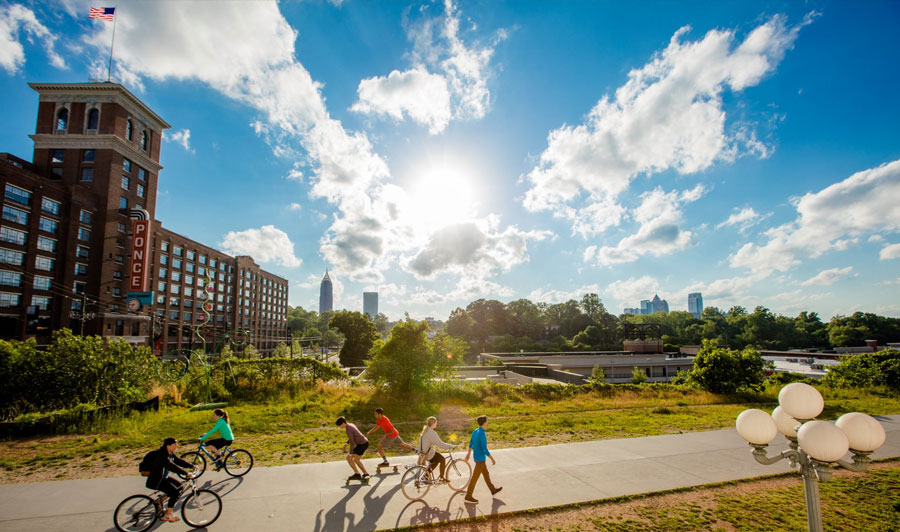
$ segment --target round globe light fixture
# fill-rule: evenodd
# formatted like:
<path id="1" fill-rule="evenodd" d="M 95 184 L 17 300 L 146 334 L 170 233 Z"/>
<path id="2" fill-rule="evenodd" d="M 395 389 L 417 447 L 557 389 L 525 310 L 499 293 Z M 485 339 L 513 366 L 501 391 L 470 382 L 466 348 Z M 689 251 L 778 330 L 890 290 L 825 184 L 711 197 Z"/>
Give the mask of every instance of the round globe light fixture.
<path id="1" fill-rule="evenodd" d="M 803 424 L 798 431 L 798 441 L 801 448 L 812 458 L 821 462 L 834 462 L 843 458 L 849 449 L 849 440 L 842 430 L 830 423 L 824 421 L 814 420 Z"/>
<path id="2" fill-rule="evenodd" d="M 849 448 L 855 451 L 866 452 L 871 452 L 881 447 L 884 443 L 886 438 L 886 434 L 882 425 L 871 416 L 856 412 L 845 414 L 838 418 L 834 425 L 844 432 L 849 442 Z"/>
<path id="3" fill-rule="evenodd" d="M 803 383 L 796 382 L 787 385 L 780 390 L 778 398 L 780 405 L 788 415 L 798 420 L 807 420 L 812 419 L 819 415 L 824 408 L 824 400 L 820 392 L 810 385 Z"/>
<path id="4" fill-rule="evenodd" d="M 775 422 L 770 414 L 758 409 L 746 409 L 736 418 L 736 428 L 740 435 L 748 442 L 754 445 L 767 445 L 776 437 L 778 430 Z"/>
<path id="5" fill-rule="evenodd" d="M 797 430 L 802 423 L 785 412 L 784 408 L 780 406 L 773 409 L 772 416 L 779 431 L 784 435 L 791 438 L 797 438 Z"/>

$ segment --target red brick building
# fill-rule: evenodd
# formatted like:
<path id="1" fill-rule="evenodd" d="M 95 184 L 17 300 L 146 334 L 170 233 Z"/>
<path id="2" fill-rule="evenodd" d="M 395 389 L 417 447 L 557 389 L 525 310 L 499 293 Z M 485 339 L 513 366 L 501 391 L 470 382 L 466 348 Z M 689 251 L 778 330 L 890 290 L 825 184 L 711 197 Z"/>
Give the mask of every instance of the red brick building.
<path id="1" fill-rule="evenodd" d="M 32 83 L 31 87 L 40 94 L 32 163 L 0 152 L 0 189 L 3 193 L 0 227 L 0 338 L 34 338 L 45 344 L 54 329 L 67 327 L 78 333 L 125 337 L 131 343 L 154 345 L 159 351 L 198 346 L 193 327 L 205 318 L 200 308 L 207 292 L 197 291 L 208 270 L 213 282 L 211 318 L 204 335 L 213 346 L 231 329 L 247 329 L 251 342 L 263 353 L 271 352 L 279 341 L 286 340 L 287 280 L 260 269 L 250 257 L 232 257 L 164 228 L 154 217 L 162 131 L 171 126 L 122 86 L 114 83 L 52 84 Z M 148 291 L 154 292 L 151 304 L 133 312 L 126 308 L 129 275 L 132 222 L 128 212 L 144 209 L 152 221 Z"/>

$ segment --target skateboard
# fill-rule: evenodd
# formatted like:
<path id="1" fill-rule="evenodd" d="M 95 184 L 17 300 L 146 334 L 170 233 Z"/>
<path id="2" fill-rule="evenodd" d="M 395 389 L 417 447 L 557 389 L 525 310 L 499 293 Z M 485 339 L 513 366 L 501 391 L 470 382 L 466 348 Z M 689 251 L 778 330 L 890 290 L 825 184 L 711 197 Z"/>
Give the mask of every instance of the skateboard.
<path id="1" fill-rule="evenodd" d="M 352 481 L 359 481 L 360 485 L 368 485 L 369 483 L 369 479 L 367 478 L 361 478 L 357 479 L 353 478 L 347 478 L 345 482 L 345 486 L 348 486 L 351 482 Z"/>
<path id="2" fill-rule="evenodd" d="M 393 469 L 393 472 L 397 474 L 399 465 L 379 465 L 377 466 L 376 467 L 376 474 L 381 474 L 383 468 L 384 469 Z"/>

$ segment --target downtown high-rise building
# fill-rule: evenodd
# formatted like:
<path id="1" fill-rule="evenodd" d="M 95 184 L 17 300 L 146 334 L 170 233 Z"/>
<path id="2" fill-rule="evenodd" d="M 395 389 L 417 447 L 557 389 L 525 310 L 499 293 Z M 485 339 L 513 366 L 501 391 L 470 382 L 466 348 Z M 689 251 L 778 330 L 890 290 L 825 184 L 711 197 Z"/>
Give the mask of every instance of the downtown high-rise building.
<path id="1" fill-rule="evenodd" d="M 699 319 L 702 313 L 703 309 L 703 305 L 702 294 L 698 292 L 699 293 L 688 293 L 688 310 L 695 318 Z"/>
<path id="2" fill-rule="evenodd" d="M 378 313 L 378 292 L 363 292 L 363 311 L 370 319 L 374 321 Z"/>
<path id="3" fill-rule="evenodd" d="M 327 270 L 320 284 L 319 309 L 319 313 L 322 314 L 333 310 L 333 285 Z"/>

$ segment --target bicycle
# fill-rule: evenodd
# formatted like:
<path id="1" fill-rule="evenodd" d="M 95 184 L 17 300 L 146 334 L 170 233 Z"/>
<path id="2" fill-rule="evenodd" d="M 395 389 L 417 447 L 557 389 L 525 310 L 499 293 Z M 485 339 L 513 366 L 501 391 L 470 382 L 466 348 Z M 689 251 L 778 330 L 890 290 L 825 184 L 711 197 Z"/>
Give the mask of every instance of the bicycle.
<path id="1" fill-rule="evenodd" d="M 243 449 L 231 449 L 227 446 L 220 450 L 221 456 L 218 460 L 222 462 L 222 466 L 229 475 L 236 477 L 240 477 L 248 473 L 253 466 L 254 460 L 250 452 Z M 193 451 L 182 454 L 180 458 L 192 464 L 198 478 L 205 472 L 207 465 L 207 457 L 211 462 L 215 463 L 217 459 L 206 449 L 206 445 L 203 441 L 199 442 L 198 451 Z"/>
<path id="2" fill-rule="evenodd" d="M 407 471 L 403 474 L 401 481 L 401 490 L 409 500 L 421 500 L 427 493 L 432 485 L 438 485 L 443 483 L 434 477 L 429 464 L 419 464 L 406 466 Z M 444 476 L 449 487 L 457 492 L 465 491 L 472 473 L 471 465 L 463 459 L 452 457 L 452 450 L 448 452 L 449 458 L 446 463 Z M 420 462 L 424 461 L 426 453 L 420 453 Z"/>
<path id="3" fill-rule="evenodd" d="M 235 329 L 226 333 L 217 344 L 213 352 L 207 354 L 199 345 L 197 349 L 185 348 L 175 349 L 163 355 L 157 356 L 157 371 L 159 378 L 167 382 L 177 382 L 187 374 L 192 364 L 197 365 L 205 371 L 215 367 L 213 360 L 218 359 L 220 351 L 226 344 L 231 345 L 234 349 L 241 350 L 249 343 L 250 332 L 242 329 Z M 235 376 L 230 361 L 226 359 L 224 362 L 234 382 Z"/>
<path id="4" fill-rule="evenodd" d="M 154 491 L 151 495 L 137 494 L 126 498 L 117 507 L 114 514 L 114 524 L 116 529 L 121 532 L 145 532 L 166 514 L 166 495 L 160 491 Z M 210 490 L 204 489 L 198 489 L 193 476 L 189 476 L 182 486 L 179 496 L 190 489 L 191 493 L 182 504 L 181 514 L 185 523 L 194 528 L 200 528 L 212 525 L 220 516 L 222 509 L 222 501 L 218 494 Z"/>

